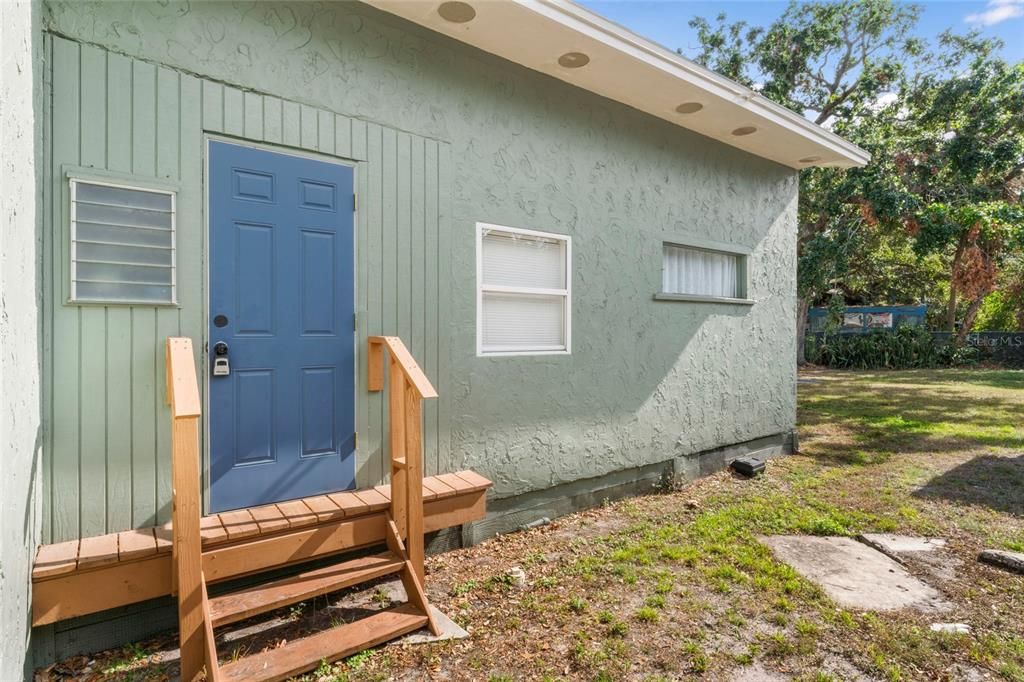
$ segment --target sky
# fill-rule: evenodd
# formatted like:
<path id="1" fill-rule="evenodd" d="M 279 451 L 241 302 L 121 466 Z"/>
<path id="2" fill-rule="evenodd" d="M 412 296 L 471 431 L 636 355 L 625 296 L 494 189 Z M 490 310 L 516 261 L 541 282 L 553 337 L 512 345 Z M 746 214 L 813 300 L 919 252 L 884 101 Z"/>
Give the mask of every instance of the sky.
<path id="1" fill-rule="evenodd" d="M 720 12 L 725 12 L 730 21 L 745 20 L 752 25 L 767 25 L 784 11 L 787 2 L 778 0 L 710 1 L 698 0 L 577 0 L 586 7 L 617 23 L 672 50 L 682 48 L 684 56 L 696 56 L 698 44 L 695 31 L 686 24 L 696 15 L 712 19 Z M 998 37 L 1004 42 L 1003 57 L 1012 62 L 1024 61 L 1024 0 L 982 0 L 976 1 L 950 0 L 917 2 L 924 8 L 918 27 L 918 36 L 931 40 L 948 27 L 962 33 L 977 27 L 985 36 Z"/>

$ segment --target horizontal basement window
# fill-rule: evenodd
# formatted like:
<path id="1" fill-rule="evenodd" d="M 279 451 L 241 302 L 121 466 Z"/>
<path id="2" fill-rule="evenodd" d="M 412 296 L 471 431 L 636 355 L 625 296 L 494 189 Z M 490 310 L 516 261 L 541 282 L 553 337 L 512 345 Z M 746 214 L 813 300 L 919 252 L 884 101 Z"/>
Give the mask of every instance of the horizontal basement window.
<path id="1" fill-rule="evenodd" d="M 478 225 L 478 354 L 483 355 L 498 355 L 568 353 L 570 348 L 570 237 L 534 231 L 482 224 Z"/>
<path id="2" fill-rule="evenodd" d="M 82 303 L 137 304 L 163 305 L 176 303 L 175 192 L 99 182 L 70 179 L 71 223 L 70 301 Z"/>
<path id="3" fill-rule="evenodd" d="M 663 247 L 662 294 L 670 296 L 689 297 L 693 300 L 710 299 L 724 299 L 741 300 L 746 298 L 746 256 L 742 254 L 666 243 Z"/>

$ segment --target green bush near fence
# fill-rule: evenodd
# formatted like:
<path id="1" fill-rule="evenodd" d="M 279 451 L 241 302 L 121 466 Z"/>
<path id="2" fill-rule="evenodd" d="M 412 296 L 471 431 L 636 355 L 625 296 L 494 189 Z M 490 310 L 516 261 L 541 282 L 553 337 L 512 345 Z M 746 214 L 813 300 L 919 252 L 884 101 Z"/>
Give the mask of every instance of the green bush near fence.
<path id="1" fill-rule="evenodd" d="M 903 325 L 891 330 L 876 330 L 859 334 L 843 334 L 833 333 L 808 338 L 807 359 L 816 364 L 842 369 L 900 369 L 929 368 L 961 365 L 976 362 L 978 357 L 978 349 L 937 342 L 929 331 L 923 327 Z"/>

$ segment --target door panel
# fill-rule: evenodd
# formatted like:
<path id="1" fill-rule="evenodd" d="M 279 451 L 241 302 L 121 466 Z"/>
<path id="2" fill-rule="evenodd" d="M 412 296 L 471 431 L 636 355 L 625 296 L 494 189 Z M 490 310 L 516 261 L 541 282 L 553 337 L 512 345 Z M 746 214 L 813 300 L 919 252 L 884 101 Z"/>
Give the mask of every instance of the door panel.
<path id="1" fill-rule="evenodd" d="M 335 234 L 310 230 L 303 230 L 300 237 L 302 262 L 301 275 L 301 305 L 302 323 L 301 330 L 304 335 L 334 335 L 337 329 L 335 284 L 337 267 L 335 260 Z"/>
<path id="2" fill-rule="evenodd" d="M 230 283 L 235 292 L 237 335 L 273 335 L 275 290 L 274 226 L 248 223 L 234 223 L 234 254 L 223 254 L 234 259 L 234 281 Z"/>
<path id="3" fill-rule="evenodd" d="M 354 487 L 355 456 L 354 449 L 354 333 L 350 325 L 354 312 L 353 171 L 346 166 L 222 142 L 209 142 L 210 309 L 210 511 L 215 512 L 285 500 Z M 212 375 L 217 343 L 226 343 L 230 372 L 225 376 Z"/>

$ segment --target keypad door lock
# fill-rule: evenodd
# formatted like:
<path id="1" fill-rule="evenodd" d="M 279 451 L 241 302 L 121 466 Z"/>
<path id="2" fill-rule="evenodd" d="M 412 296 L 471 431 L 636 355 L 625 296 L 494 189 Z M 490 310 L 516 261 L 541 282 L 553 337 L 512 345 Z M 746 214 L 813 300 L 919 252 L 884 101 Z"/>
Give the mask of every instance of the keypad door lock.
<path id="1" fill-rule="evenodd" d="M 230 372 L 229 357 L 228 359 L 229 348 L 227 343 L 221 341 L 214 344 L 213 372 L 213 376 L 228 376 Z"/>

